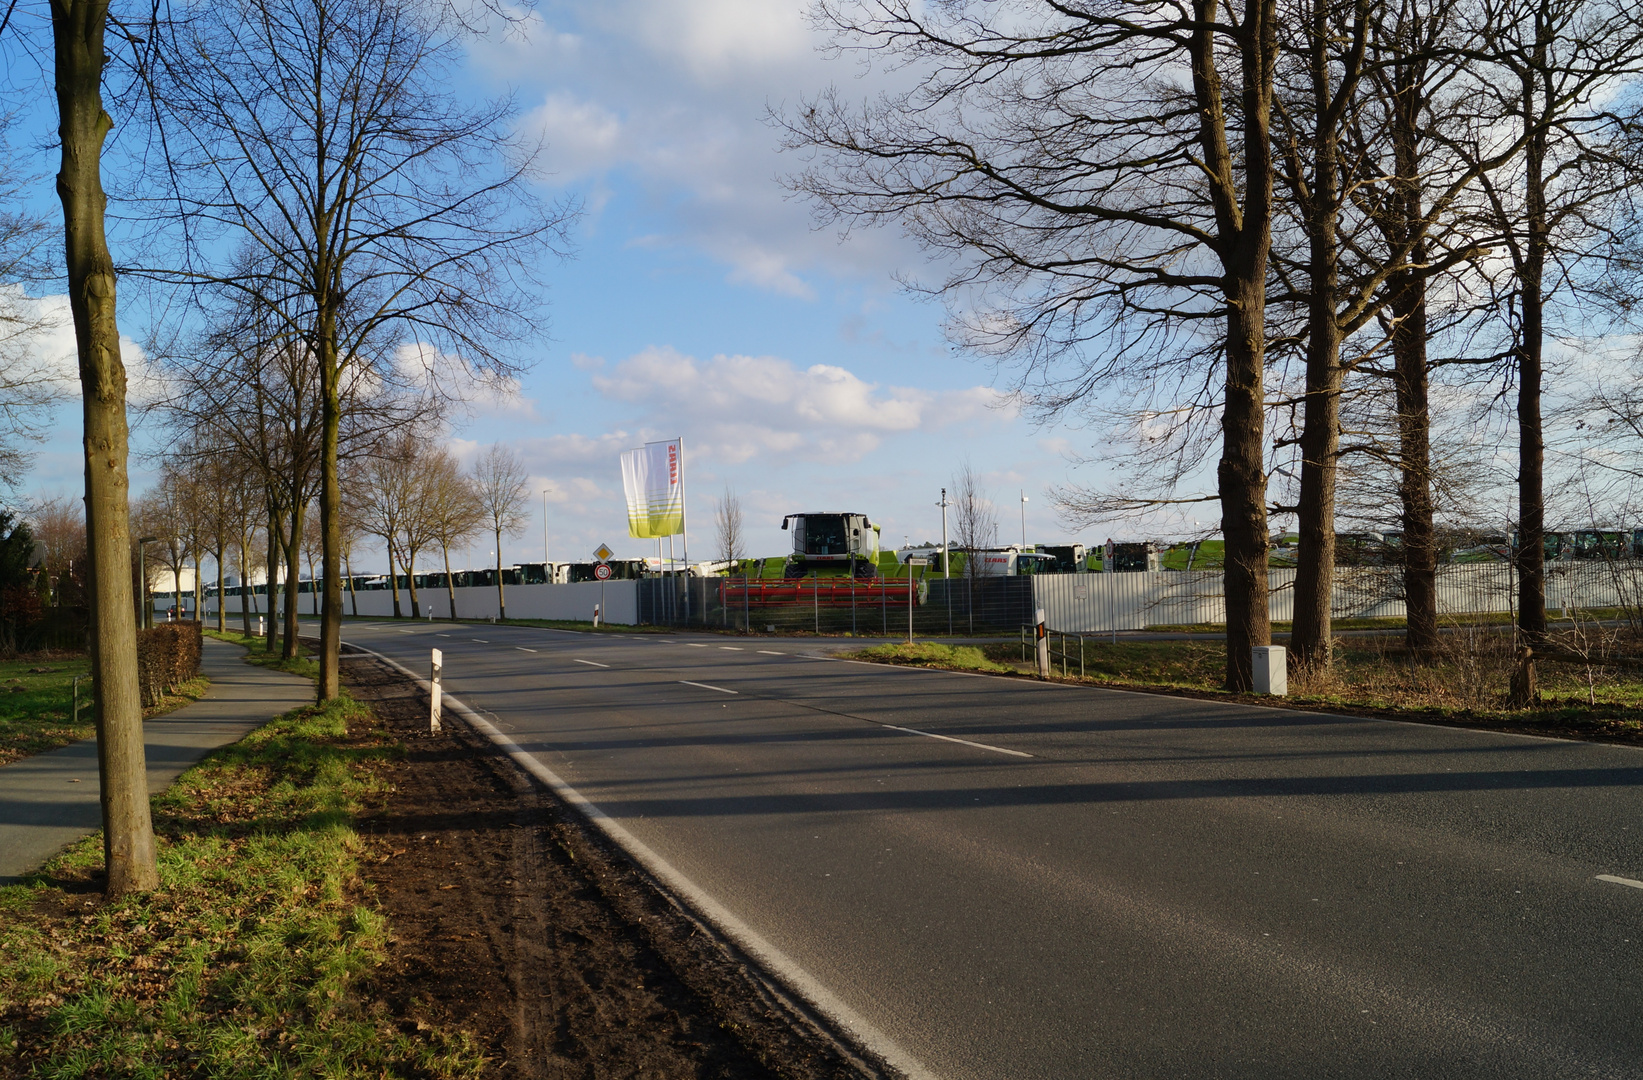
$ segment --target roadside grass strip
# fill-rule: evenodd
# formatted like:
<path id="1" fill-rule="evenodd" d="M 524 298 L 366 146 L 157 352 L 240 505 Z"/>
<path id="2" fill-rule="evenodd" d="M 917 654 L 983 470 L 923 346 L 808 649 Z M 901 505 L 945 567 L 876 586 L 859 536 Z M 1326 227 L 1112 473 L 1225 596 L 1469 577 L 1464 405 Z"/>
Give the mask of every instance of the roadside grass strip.
<path id="1" fill-rule="evenodd" d="M 248 636 L 235 632 L 223 632 L 207 629 L 202 632 L 207 636 L 247 648 L 245 659 L 248 663 L 317 680 L 319 676 L 319 667 L 306 650 L 299 642 L 296 658 L 288 660 L 282 658 L 278 641 L 274 652 L 267 651 L 267 638 L 254 635 Z"/>
<path id="2" fill-rule="evenodd" d="M 159 890 L 106 903 L 100 895 L 101 833 L 85 838 L 20 885 L 0 889 L 0 1075 L 162 1077 L 479 1076 L 486 1062 L 467 1035 L 405 1026 L 380 1004 L 363 1003 L 363 984 L 386 958 L 387 928 L 383 917 L 360 897 L 360 861 L 371 853 L 350 822 L 388 789 L 379 768 L 402 750 L 377 730 L 368 708 L 344 698 L 289 712 L 190 769 L 153 803 L 162 884 Z"/>
<path id="3" fill-rule="evenodd" d="M 1013 669 L 987 659 L 980 648 L 968 646 L 954 646 L 935 643 L 902 643 L 870 647 L 851 654 L 858 658 L 904 665 L 964 671 L 986 671 L 1005 672 Z"/>

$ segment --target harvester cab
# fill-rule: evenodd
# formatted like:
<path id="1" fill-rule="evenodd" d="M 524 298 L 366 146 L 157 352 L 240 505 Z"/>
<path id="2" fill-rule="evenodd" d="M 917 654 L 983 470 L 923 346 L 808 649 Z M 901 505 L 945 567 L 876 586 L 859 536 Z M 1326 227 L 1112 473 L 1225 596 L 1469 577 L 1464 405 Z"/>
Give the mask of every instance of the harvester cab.
<path id="1" fill-rule="evenodd" d="M 786 578 L 801 578 L 813 572 L 820 576 L 847 575 L 861 580 L 877 577 L 877 564 L 880 545 L 880 527 L 861 514 L 843 512 L 790 514 L 782 519 L 782 529 L 790 531 L 793 538 L 792 554 L 787 561 L 785 573 Z"/>

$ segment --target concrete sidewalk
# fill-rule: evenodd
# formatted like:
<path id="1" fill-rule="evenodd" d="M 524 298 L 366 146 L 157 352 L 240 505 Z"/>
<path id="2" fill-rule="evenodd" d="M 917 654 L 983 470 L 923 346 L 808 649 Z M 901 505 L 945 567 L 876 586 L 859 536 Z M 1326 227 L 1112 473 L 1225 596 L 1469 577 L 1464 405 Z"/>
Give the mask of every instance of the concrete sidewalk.
<path id="1" fill-rule="evenodd" d="M 314 700 L 313 683 L 308 679 L 246 664 L 242 648 L 209 638 L 204 640 L 202 668 L 212 683 L 205 697 L 189 706 L 145 722 L 145 741 L 150 793 L 164 790 L 178 775 L 213 749 L 234 742 L 278 714 Z M 70 843 L 102 827 L 96 739 L 92 738 L 0 767 L 0 885 L 12 884 Z"/>

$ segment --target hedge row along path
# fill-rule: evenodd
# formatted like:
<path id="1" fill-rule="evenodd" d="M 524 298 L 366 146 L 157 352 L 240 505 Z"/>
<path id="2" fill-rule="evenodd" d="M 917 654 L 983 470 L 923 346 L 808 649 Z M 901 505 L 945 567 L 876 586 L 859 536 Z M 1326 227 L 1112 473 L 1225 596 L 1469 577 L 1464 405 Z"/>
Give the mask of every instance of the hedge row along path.
<path id="1" fill-rule="evenodd" d="M 201 668 L 212 684 L 205 697 L 192 705 L 147 721 L 144 726 L 150 793 L 166 789 L 177 776 L 212 750 L 236 741 L 276 715 L 310 702 L 314 692 L 308 679 L 245 664 L 242 649 L 212 639 L 204 642 Z M 101 828 L 96 738 L 90 738 L 0 767 L 0 885 L 13 884 L 69 843 Z"/>

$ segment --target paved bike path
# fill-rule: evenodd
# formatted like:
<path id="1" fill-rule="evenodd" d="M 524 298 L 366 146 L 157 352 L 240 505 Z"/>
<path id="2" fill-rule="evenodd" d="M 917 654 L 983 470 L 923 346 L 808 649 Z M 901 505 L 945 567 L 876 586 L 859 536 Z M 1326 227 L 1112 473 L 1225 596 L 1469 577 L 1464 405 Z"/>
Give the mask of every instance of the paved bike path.
<path id="1" fill-rule="evenodd" d="M 145 743 L 150 793 L 162 792 L 181 773 L 216 748 L 234 742 L 274 716 L 313 700 L 313 683 L 308 679 L 243 663 L 242 648 L 209 638 L 204 640 L 202 669 L 212 682 L 206 696 L 191 705 L 145 722 Z M 69 844 L 101 827 L 96 738 L 92 738 L 0 767 L 0 885 L 13 884 Z"/>

